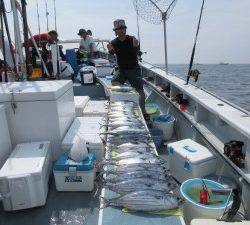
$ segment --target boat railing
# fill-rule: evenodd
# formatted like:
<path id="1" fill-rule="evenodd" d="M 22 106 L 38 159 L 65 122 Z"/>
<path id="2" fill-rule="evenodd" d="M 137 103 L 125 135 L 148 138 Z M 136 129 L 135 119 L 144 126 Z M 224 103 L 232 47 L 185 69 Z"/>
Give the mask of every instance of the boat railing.
<path id="1" fill-rule="evenodd" d="M 199 132 L 214 148 L 221 157 L 245 180 L 250 184 L 250 120 L 249 112 L 202 88 L 191 84 L 187 85 L 184 79 L 175 74 L 167 72 L 158 66 L 146 62 L 142 62 L 141 65 L 146 84 L 152 88 L 159 95 L 166 99 L 171 105 L 175 107 L 177 111 L 181 113 Z M 244 150 L 246 154 L 246 164 L 245 168 L 239 168 L 228 158 L 224 154 L 224 144 L 229 141 L 234 139 L 244 141 Z M 177 94 L 183 94 L 184 97 L 189 99 L 189 104 L 185 112 L 181 111 L 177 102 L 173 100 Z M 166 86 L 169 86 L 169 93 L 162 92 Z M 146 79 L 149 77 L 154 79 Z"/>
<path id="2" fill-rule="evenodd" d="M 205 89 L 205 88 L 194 83 L 190 84 L 198 88 L 199 88 L 209 94 L 215 97 L 216 98 L 217 98 L 229 105 L 250 116 L 250 112 L 231 102 L 230 102 L 222 97 L 219 96 Z M 152 66 L 150 69 L 156 68 L 161 70 L 165 72 L 165 71 L 162 67 L 158 66 L 146 61 L 143 61 L 143 63 L 146 63 Z M 185 82 L 185 79 L 177 74 L 172 72 L 168 71 L 168 75 L 177 77 Z"/>

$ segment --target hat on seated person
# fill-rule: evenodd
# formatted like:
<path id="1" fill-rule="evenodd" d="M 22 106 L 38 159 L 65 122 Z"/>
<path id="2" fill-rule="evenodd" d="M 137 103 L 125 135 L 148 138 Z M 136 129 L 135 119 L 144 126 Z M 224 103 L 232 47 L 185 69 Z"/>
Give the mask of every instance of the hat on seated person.
<path id="1" fill-rule="evenodd" d="M 88 32 L 84 29 L 80 29 L 78 33 L 79 37 L 80 36 L 83 34 L 87 33 Z"/>

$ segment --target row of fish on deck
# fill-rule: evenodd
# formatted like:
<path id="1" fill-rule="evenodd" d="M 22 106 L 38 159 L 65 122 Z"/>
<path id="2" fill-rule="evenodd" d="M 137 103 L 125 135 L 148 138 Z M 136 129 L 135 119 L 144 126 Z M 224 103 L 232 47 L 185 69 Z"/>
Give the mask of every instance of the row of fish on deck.
<path id="1" fill-rule="evenodd" d="M 118 194 L 115 198 L 107 199 L 102 197 L 103 203 L 102 207 L 113 206 L 125 207 L 131 210 L 144 211 L 149 211 L 173 209 L 178 207 L 182 201 L 177 195 L 172 192 L 177 188 L 176 183 L 171 176 L 166 166 L 166 161 L 157 156 L 153 142 L 149 132 L 142 118 L 139 107 L 134 102 L 126 102 L 110 102 L 109 106 L 108 119 L 107 123 L 108 131 L 104 133 L 107 137 L 106 159 L 99 164 L 102 172 L 100 174 L 102 186 Z"/>

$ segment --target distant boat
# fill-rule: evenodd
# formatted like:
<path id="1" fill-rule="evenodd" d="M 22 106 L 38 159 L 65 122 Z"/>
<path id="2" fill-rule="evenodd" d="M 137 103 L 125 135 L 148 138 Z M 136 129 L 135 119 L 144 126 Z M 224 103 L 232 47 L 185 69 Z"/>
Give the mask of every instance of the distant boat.
<path id="1" fill-rule="evenodd" d="M 229 63 L 224 62 L 220 62 L 219 65 L 229 65 Z"/>

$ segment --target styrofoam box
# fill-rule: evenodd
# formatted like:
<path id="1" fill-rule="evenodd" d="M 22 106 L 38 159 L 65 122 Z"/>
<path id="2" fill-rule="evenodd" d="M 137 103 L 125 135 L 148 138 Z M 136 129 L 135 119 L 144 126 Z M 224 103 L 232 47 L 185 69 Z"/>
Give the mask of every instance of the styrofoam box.
<path id="1" fill-rule="evenodd" d="M 171 173 L 173 177 L 181 183 L 188 179 L 195 178 L 200 178 L 207 175 L 214 173 L 216 170 L 216 166 L 217 161 L 215 156 L 205 147 L 197 143 L 190 139 L 185 139 L 180 141 L 168 144 L 169 160 L 169 164 Z"/>
<path id="2" fill-rule="evenodd" d="M 75 109 L 76 117 L 82 117 L 83 115 L 83 111 L 86 105 L 90 98 L 88 97 L 90 96 L 74 96 Z"/>
<path id="3" fill-rule="evenodd" d="M 111 91 L 111 89 L 109 89 L 110 95 L 109 93 L 110 101 L 116 102 L 117 101 L 132 101 L 138 104 L 139 104 L 139 94 L 137 92 L 129 93 L 119 93 Z"/>
<path id="4" fill-rule="evenodd" d="M 106 75 L 110 75 L 112 71 L 112 68 L 109 61 L 105 59 L 99 58 L 95 59 L 91 59 L 91 62 L 94 63 L 97 70 L 97 77 L 105 77 Z"/>
<path id="5" fill-rule="evenodd" d="M 4 104 L 6 108 L 7 116 L 12 144 L 14 145 L 21 143 L 47 140 L 51 142 L 51 145 L 53 160 L 56 160 L 61 153 L 60 150 L 61 142 L 72 122 L 75 117 L 75 113 L 72 81 L 61 81 L 46 81 L 24 82 L 17 82 L 0 84 L 0 104 Z"/>
<path id="6" fill-rule="evenodd" d="M 86 105 L 83 112 L 83 116 L 86 117 L 98 117 L 102 116 L 103 117 L 107 117 L 107 113 L 108 111 L 106 105 L 107 105 L 107 101 L 106 100 L 92 101 L 90 100 Z"/>
<path id="7" fill-rule="evenodd" d="M 17 145 L 9 157 L 0 171 L 0 191 L 4 197 L 3 202 L 4 209 L 8 211 L 25 209 L 45 205 L 48 191 L 48 181 L 50 176 L 52 164 L 51 155 L 50 142 L 35 142 L 33 143 L 26 143 Z"/>
<path id="8" fill-rule="evenodd" d="M 250 223 L 249 221 L 245 221 L 233 222 L 224 221 L 220 221 L 213 219 L 194 219 L 191 221 L 191 225 L 249 225 Z"/>
<path id="9" fill-rule="evenodd" d="M 10 154 L 12 150 L 12 147 L 10 137 L 9 130 L 6 117 L 5 108 L 3 105 L 0 105 L 0 168 L 1 168 L 6 160 Z"/>
<path id="10" fill-rule="evenodd" d="M 65 137 L 62 142 L 62 150 L 65 152 L 69 152 L 73 145 L 77 139 L 77 135 L 81 137 L 86 141 L 89 152 L 94 154 L 96 160 L 101 160 L 104 156 L 104 145 L 99 135 L 99 133 L 103 132 L 104 128 L 100 130 L 100 124 L 104 122 L 104 118 L 102 117 L 79 117 L 75 119 Z"/>
<path id="11" fill-rule="evenodd" d="M 95 172 L 94 165 L 94 155 L 90 153 L 85 161 L 80 162 L 76 162 L 72 160 L 68 157 L 68 154 L 64 154 L 59 158 L 54 167 L 53 171 L 55 179 L 56 187 L 57 191 L 92 191 L 94 187 Z"/>

